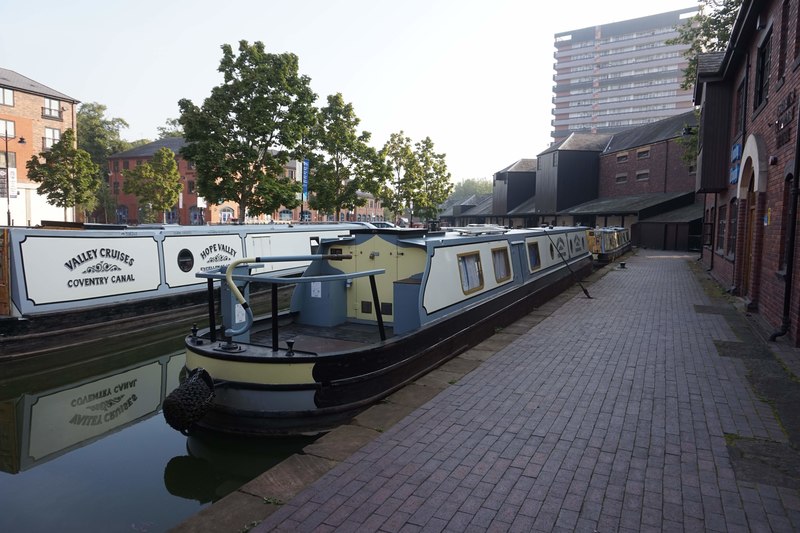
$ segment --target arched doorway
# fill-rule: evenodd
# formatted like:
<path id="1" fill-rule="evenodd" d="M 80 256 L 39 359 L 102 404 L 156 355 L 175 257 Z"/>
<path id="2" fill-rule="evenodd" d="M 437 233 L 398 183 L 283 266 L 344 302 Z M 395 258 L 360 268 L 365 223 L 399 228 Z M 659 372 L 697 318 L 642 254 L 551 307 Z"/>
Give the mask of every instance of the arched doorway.
<path id="1" fill-rule="evenodd" d="M 743 248 L 740 263 L 735 267 L 739 274 L 734 277 L 739 280 L 739 295 L 748 300 L 748 307 L 757 308 L 760 289 L 761 253 L 764 228 L 761 218 L 763 212 L 768 174 L 767 153 L 764 141 L 759 135 L 751 134 L 747 139 L 743 150 L 741 171 L 738 178 L 736 195 L 740 203 L 745 201 L 742 239 Z"/>
<path id="2" fill-rule="evenodd" d="M 746 199 L 747 205 L 745 231 L 745 253 L 742 277 L 742 295 L 752 299 L 751 278 L 753 269 L 754 255 L 753 251 L 754 247 L 755 218 L 756 214 L 756 201 L 753 183 L 754 180 L 750 179 L 747 191 Z"/>

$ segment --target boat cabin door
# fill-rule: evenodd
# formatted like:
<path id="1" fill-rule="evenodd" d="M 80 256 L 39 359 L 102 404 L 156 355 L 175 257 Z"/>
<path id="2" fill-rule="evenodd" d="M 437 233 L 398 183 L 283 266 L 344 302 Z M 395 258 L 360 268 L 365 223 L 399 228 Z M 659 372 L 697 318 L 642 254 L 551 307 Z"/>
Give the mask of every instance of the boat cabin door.
<path id="1" fill-rule="evenodd" d="M 398 278 L 398 248 L 396 244 L 387 241 L 377 236 L 374 236 L 354 249 L 353 255 L 355 262 L 353 266 L 356 271 L 361 271 L 379 269 L 385 269 L 385 273 L 375 276 L 375 280 L 382 313 L 384 321 L 393 322 L 392 310 L 393 290 L 393 284 Z M 350 315 L 360 320 L 375 321 L 377 317 L 374 308 L 372 293 L 369 277 L 353 279 L 349 293 L 348 302 L 350 306 Z"/>

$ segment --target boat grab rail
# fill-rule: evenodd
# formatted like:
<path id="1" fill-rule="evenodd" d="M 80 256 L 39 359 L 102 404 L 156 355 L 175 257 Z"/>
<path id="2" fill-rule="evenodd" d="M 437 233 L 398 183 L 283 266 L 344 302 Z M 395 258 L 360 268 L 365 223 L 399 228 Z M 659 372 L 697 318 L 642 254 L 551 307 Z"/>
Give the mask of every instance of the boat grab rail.
<path id="1" fill-rule="evenodd" d="M 225 330 L 225 335 L 229 337 L 240 335 L 248 331 L 252 326 L 254 318 L 252 310 L 241 292 L 234 281 L 233 274 L 235 268 L 241 265 L 251 263 L 283 262 L 296 261 L 308 261 L 320 259 L 347 259 L 352 258 L 352 255 L 334 254 L 312 254 L 307 255 L 284 256 L 266 257 L 251 257 L 238 259 L 229 264 L 225 271 L 225 281 L 233 296 L 242 307 L 246 314 L 245 322 L 239 328 L 229 328 Z"/>

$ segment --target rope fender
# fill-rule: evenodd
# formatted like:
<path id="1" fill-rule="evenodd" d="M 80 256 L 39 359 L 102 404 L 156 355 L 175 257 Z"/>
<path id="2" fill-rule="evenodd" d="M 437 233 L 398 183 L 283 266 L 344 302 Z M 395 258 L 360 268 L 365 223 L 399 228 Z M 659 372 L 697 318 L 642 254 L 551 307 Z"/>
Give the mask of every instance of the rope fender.
<path id="1" fill-rule="evenodd" d="M 215 396 L 213 379 L 205 369 L 199 367 L 190 371 L 185 381 L 165 398 L 162 404 L 163 415 L 167 423 L 174 429 L 184 434 L 198 421 L 203 418 L 210 408 Z"/>

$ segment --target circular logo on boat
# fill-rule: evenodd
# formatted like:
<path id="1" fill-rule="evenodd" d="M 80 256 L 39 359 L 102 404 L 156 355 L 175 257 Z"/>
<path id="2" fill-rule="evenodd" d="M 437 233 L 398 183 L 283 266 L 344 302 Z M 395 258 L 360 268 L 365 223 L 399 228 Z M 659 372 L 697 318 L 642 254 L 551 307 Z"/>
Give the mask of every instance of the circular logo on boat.
<path id="1" fill-rule="evenodd" d="M 179 252 L 177 260 L 178 266 L 182 272 L 189 272 L 193 269 L 194 263 L 194 259 L 193 255 L 191 251 L 187 249 L 183 249 Z"/>

